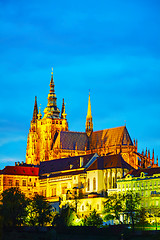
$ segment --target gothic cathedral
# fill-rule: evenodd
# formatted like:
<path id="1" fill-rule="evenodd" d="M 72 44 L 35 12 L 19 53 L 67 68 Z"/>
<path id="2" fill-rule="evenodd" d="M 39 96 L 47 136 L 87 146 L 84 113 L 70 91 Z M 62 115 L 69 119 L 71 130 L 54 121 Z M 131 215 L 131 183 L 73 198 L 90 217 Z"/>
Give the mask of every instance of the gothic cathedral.
<path id="1" fill-rule="evenodd" d="M 88 104 L 88 108 L 86 120 L 86 127 L 85 132 L 73 132 L 68 129 L 68 123 L 66 117 L 64 98 L 63 100 L 61 113 L 57 105 L 57 100 L 54 87 L 55 87 L 53 77 L 53 71 L 52 69 L 50 85 L 50 90 L 48 96 L 48 102 L 47 106 L 44 110 L 44 115 L 42 118 L 41 110 L 38 111 L 37 100 L 35 96 L 35 103 L 34 107 L 33 116 L 31 123 L 27 141 L 26 160 L 27 164 L 39 165 L 40 162 L 63 158 L 66 158 L 72 156 L 78 156 L 96 153 L 100 156 L 103 156 L 116 154 L 120 154 L 126 162 L 136 169 L 144 163 L 144 167 L 151 166 L 154 162 L 154 158 L 150 159 L 150 154 L 141 154 L 137 152 L 137 141 L 132 141 L 127 129 L 126 126 L 124 126 L 97 131 L 93 131 L 93 126 L 91 108 L 90 93 L 89 95 Z"/>

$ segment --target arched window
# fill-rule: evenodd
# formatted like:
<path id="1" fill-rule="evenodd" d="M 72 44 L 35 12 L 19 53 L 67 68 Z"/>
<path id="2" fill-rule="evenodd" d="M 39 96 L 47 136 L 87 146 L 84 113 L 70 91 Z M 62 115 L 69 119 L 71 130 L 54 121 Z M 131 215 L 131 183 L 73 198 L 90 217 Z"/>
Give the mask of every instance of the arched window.
<path id="1" fill-rule="evenodd" d="M 88 179 L 87 186 L 87 190 L 90 191 L 90 179 Z"/>
<path id="2" fill-rule="evenodd" d="M 93 181 L 93 191 L 97 190 L 96 189 L 96 178 L 94 176 Z"/>

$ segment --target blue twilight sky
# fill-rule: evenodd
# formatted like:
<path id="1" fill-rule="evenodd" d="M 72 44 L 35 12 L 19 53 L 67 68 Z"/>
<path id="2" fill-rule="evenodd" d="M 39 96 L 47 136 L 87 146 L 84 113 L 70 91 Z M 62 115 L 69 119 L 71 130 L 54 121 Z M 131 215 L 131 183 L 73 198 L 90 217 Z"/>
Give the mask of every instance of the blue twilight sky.
<path id="1" fill-rule="evenodd" d="M 0 100 L 0 169 L 7 165 L 13 165 L 15 161 L 25 161 L 25 155 L 28 131 L 33 112 L 35 94 L 43 111 L 46 106 L 50 79 L 51 67 L 54 67 L 54 76 L 58 107 L 61 108 L 63 96 L 66 103 L 67 118 L 69 123 L 69 129 L 75 131 L 84 131 L 89 89 L 91 93 L 91 100 L 94 130 L 99 130 L 107 128 L 122 126 L 125 122 L 132 139 L 138 139 L 138 150 L 141 151 L 147 147 L 151 151 L 155 148 L 155 155 L 160 157 L 160 0 L 114 0 L 110 1 L 106 0 L 56 1 L 44 1 L 0 0 L 0 79 L 1 83 Z"/>

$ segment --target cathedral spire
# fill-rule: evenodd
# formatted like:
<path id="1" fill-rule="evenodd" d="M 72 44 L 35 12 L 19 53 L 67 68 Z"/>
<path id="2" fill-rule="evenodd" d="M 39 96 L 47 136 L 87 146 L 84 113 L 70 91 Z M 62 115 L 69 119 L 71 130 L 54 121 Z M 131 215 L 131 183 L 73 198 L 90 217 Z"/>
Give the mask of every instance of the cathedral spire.
<path id="1" fill-rule="evenodd" d="M 89 91 L 88 107 L 86 121 L 86 131 L 88 138 L 90 136 L 93 131 L 93 126 L 92 119 L 91 108 L 90 93 Z"/>
<path id="2" fill-rule="evenodd" d="M 35 102 L 34 106 L 33 117 L 31 122 L 34 123 L 35 123 L 38 117 L 37 118 L 38 111 L 37 102 L 37 98 L 35 95 Z"/>
<path id="3" fill-rule="evenodd" d="M 61 117 L 62 119 L 66 119 L 67 113 L 66 115 L 65 108 L 64 97 L 63 99 L 62 108 L 61 113 Z"/>
<path id="4" fill-rule="evenodd" d="M 51 77 L 50 86 L 50 90 L 48 96 L 48 102 L 47 106 L 44 111 L 45 115 L 43 116 L 46 118 L 59 118 L 59 114 L 60 112 L 57 106 L 57 100 L 54 88 L 55 84 L 54 86 L 53 73 L 53 69 L 52 67 Z"/>

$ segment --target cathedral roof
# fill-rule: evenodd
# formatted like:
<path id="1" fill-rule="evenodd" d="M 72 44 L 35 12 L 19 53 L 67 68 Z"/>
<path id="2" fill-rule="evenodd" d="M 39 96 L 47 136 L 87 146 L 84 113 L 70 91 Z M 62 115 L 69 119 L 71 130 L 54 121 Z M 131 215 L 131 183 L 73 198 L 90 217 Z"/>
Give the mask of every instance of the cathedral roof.
<path id="1" fill-rule="evenodd" d="M 123 127 L 119 127 L 102 130 L 93 132 L 91 136 L 91 142 L 92 148 L 95 148 L 103 146 L 103 145 L 107 146 L 124 145 L 128 145 L 126 144 L 133 145 L 132 141 L 127 130 L 125 126 L 121 126 Z"/>
<path id="2" fill-rule="evenodd" d="M 148 168 L 136 169 L 138 170 L 134 169 L 132 170 L 127 173 L 127 176 L 129 174 L 133 176 L 134 177 L 140 177 L 142 171 L 143 172 L 144 172 L 146 176 L 151 176 L 155 174 L 160 174 L 160 167 L 155 167 L 157 168 Z"/>
<path id="3" fill-rule="evenodd" d="M 84 151 L 90 149 L 96 149 L 101 147 L 105 145 L 105 147 L 109 146 L 109 147 L 117 145 L 125 145 L 130 144 L 128 145 L 133 145 L 132 141 L 130 137 L 126 127 L 122 126 L 123 127 L 119 127 L 102 130 L 93 132 L 92 133 L 90 138 L 88 138 L 86 133 L 84 132 L 70 132 L 72 131 L 64 132 L 60 132 L 60 140 L 62 149 L 75 150 L 80 150 Z"/>
<path id="4" fill-rule="evenodd" d="M 85 148 L 88 149 L 88 140 L 87 136 L 85 132 L 72 132 L 68 131 L 70 132 L 61 132 L 60 135 L 60 140 L 62 148 L 62 149 L 75 150 L 80 150 L 85 151 Z"/>
<path id="5" fill-rule="evenodd" d="M 93 162 L 87 170 L 105 169 L 116 168 L 128 169 L 129 170 L 133 169 L 133 167 L 132 167 L 126 162 L 124 160 L 120 154 L 116 154 L 114 155 L 102 156 L 97 158 L 96 161 Z"/>
<path id="6" fill-rule="evenodd" d="M 83 168 L 92 158 L 95 154 L 88 154 L 90 155 L 77 156 L 66 158 L 57 159 L 48 161 L 41 162 L 40 165 L 40 175 L 42 174 L 53 173 L 61 171 L 66 171 L 71 170 L 73 171 L 79 168 L 80 168 L 80 158 L 83 158 Z"/>
<path id="7" fill-rule="evenodd" d="M 38 176 L 39 174 L 39 168 L 37 167 L 30 167 L 14 166 L 6 166 L 0 173 L 0 174 L 11 175 L 18 175 L 33 176 Z"/>

